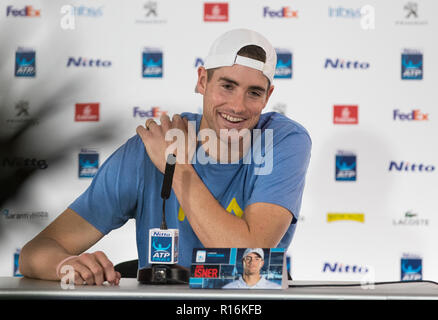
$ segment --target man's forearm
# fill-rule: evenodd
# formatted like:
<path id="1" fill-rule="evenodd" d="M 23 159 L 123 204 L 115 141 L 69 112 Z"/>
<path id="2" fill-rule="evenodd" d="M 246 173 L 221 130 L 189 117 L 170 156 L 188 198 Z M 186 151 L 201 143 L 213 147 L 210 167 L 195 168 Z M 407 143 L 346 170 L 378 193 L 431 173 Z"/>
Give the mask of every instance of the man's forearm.
<path id="1" fill-rule="evenodd" d="M 173 189 L 178 200 L 192 228 L 205 247 L 248 247 L 257 246 L 257 241 L 255 236 L 251 232 L 246 220 L 235 216 L 227 212 L 212 195 L 197 174 L 191 165 L 181 165 L 177 164 L 173 184 Z"/>
<path id="2" fill-rule="evenodd" d="M 19 265 L 21 274 L 28 277 L 49 280 L 58 280 L 56 273 L 56 267 L 59 262 L 71 255 L 55 240 L 45 237 L 37 237 L 23 247 L 20 254 Z"/>

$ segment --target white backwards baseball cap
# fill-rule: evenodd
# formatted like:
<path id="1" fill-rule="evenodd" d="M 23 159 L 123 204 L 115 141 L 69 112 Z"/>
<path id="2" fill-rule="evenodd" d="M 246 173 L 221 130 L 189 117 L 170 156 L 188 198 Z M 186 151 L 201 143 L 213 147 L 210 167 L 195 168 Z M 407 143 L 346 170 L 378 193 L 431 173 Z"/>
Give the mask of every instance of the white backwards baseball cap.
<path id="1" fill-rule="evenodd" d="M 243 256 L 242 257 L 243 260 L 248 254 L 253 253 L 257 253 L 264 261 L 264 254 L 263 249 L 259 248 L 247 248 L 244 252 Z"/>
<path id="2" fill-rule="evenodd" d="M 246 29 L 234 29 L 223 34 L 215 40 L 211 47 L 208 55 L 204 63 L 205 69 L 209 69 L 227 66 L 231 66 L 237 64 L 245 66 L 262 71 L 272 84 L 273 80 L 277 61 L 276 51 L 265 37 L 254 31 Z M 242 48 L 249 45 L 255 45 L 260 47 L 266 52 L 266 62 L 262 62 L 257 60 L 237 55 L 238 51 Z"/>

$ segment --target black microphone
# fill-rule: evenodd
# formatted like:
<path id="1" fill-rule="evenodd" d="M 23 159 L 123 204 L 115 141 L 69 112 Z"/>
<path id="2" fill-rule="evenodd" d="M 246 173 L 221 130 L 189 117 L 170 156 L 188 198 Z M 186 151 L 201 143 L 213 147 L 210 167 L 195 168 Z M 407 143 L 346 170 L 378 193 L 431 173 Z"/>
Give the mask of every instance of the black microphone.
<path id="1" fill-rule="evenodd" d="M 140 269 L 139 268 L 137 278 L 139 282 L 147 284 L 187 284 L 189 279 L 189 270 L 177 264 L 178 262 L 178 249 L 179 229 L 168 229 L 165 216 L 165 202 L 170 196 L 176 161 L 176 156 L 170 153 L 167 158 L 161 193 L 161 197 L 163 200 L 161 228 L 149 229 L 149 249 L 148 260 L 152 267 Z"/>
<path id="2" fill-rule="evenodd" d="M 162 187 L 161 194 L 161 198 L 163 199 L 162 216 L 162 222 L 160 228 L 160 229 L 165 230 L 167 230 L 167 226 L 165 216 L 165 202 L 170 196 L 171 191 L 174 172 L 175 168 L 176 160 L 176 156 L 173 154 L 169 154 L 167 158 L 165 170 Z"/>
<path id="3" fill-rule="evenodd" d="M 173 154 L 169 154 L 167 158 L 164 176 L 161 193 L 161 198 L 166 199 L 168 199 L 170 195 L 171 191 L 173 177 L 175 168 L 176 160 L 176 156 Z"/>

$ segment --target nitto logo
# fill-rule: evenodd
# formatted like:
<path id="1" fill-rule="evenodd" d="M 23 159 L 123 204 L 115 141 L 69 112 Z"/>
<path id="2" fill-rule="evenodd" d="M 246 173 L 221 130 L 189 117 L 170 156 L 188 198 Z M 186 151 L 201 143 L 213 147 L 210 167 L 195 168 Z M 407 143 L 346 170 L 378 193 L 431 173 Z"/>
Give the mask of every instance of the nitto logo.
<path id="1" fill-rule="evenodd" d="M 263 10 L 263 17 L 278 18 L 298 18 L 298 10 L 293 10 L 289 8 L 291 7 L 282 7 L 281 9 L 277 10 L 272 10 L 268 7 L 264 7 Z"/>
<path id="2" fill-rule="evenodd" d="M 429 116 L 427 113 L 423 113 L 418 109 L 412 110 L 411 112 L 407 113 L 401 113 L 399 109 L 395 109 L 393 112 L 393 120 L 410 121 L 425 121 L 429 120 L 428 117 Z"/>
<path id="3" fill-rule="evenodd" d="M 428 165 L 411 163 L 403 161 L 398 162 L 392 161 L 391 160 L 389 167 L 389 171 L 395 171 L 416 172 L 432 172 L 436 169 L 434 165 Z"/>
<path id="4" fill-rule="evenodd" d="M 152 236 L 163 237 L 172 237 L 172 234 L 168 232 L 157 231 L 153 231 L 155 232 L 152 232 Z M 159 245 L 160 247 L 162 246 L 160 245 Z M 154 247 L 155 249 L 155 244 Z"/>
<path id="5" fill-rule="evenodd" d="M 369 68 L 370 64 L 367 62 L 351 61 L 338 58 L 335 60 L 329 59 L 331 58 L 327 58 L 325 62 L 324 67 L 326 69 L 329 67 L 336 69 L 360 69 L 364 70 Z"/>
<path id="6" fill-rule="evenodd" d="M 47 169 L 48 165 L 47 160 L 39 160 L 34 158 L 12 157 L 5 157 L 4 159 L 3 157 L 1 164 L 3 167 L 18 168 L 28 168 L 32 169 L 36 168 L 41 169 Z"/>
<path id="7" fill-rule="evenodd" d="M 73 66 L 78 67 L 110 67 L 112 63 L 110 62 L 112 61 L 96 59 L 92 59 L 80 57 L 79 58 L 69 57 L 67 64 L 67 67 Z"/>
<path id="8" fill-rule="evenodd" d="M 337 262 L 333 264 L 325 262 L 323 268 L 322 272 L 351 273 L 359 273 L 363 274 L 368 272 L 368 268 L 366 266 L 350 265 L 346 265 Z"/>

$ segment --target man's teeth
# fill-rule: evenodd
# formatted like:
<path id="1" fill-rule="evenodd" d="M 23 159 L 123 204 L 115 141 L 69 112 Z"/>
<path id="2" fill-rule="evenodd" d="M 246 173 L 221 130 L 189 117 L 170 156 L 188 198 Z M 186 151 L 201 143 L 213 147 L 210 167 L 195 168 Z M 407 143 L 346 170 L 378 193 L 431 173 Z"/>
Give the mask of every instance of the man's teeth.
<path id="1" fill-rule="evenodd" d="M 238 118 L 230 116 L 226 114 L 221 113 L 221 116 L 227 120 L 231 122 L 239 122 L 245 120 L 242 118 Z"/>

